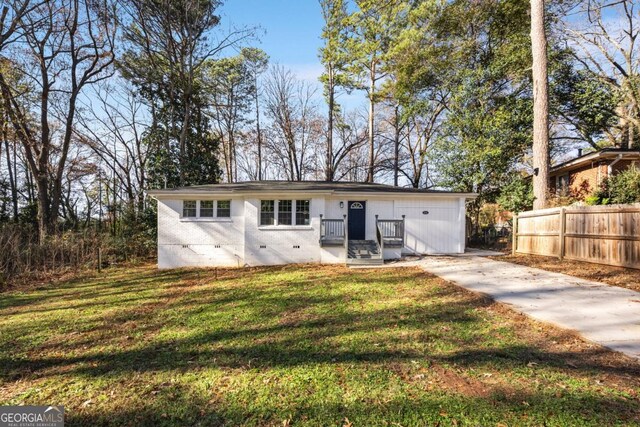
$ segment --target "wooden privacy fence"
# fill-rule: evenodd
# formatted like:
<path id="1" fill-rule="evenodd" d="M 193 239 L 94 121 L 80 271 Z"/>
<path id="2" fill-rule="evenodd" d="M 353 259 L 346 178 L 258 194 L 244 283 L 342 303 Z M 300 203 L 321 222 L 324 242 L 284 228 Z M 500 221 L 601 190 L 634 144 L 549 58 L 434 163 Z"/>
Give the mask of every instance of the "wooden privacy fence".
<path id="1" fill-rule="evenodd" d="M 513 252 L 549 256 L 616 266 L 620 266 L 640 269 L 640 205 L 618 205 L 614 206 L 593 206 L 557 208 L 524 212 L 514 217 L 513 238 Z"/>

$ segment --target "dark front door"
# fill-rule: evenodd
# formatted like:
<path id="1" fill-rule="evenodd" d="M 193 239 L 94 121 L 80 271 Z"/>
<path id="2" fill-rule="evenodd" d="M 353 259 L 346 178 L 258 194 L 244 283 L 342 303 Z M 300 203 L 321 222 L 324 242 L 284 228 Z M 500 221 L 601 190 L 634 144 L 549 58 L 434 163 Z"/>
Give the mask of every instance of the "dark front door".
<path id="1" fill-rule="evenodd" d="M 365 240 L 366 209 L 366 201 L 348 201 L 348 236 L 349 240 Z"/>

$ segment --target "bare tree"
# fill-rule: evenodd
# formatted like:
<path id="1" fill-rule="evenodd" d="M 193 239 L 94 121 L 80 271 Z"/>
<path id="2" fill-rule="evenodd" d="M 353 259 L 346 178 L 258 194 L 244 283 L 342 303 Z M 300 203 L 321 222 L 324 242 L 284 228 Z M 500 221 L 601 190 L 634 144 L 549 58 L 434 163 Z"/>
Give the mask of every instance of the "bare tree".
<path id="1" fill-rule="evenodd" d="M 584 0 L 578 18 L 567 23 L 567 30 L 576 53 L 575 58 L 584 68 L 594 74 L 602 84 L 610 88 L 612 92 L 619 95 L 620 102 L 614 113 L 618 117 L 617 136 L 620 145 L 632 149 L 640 138 L 640 88 L 637 83 L 640 78 L 640 57 L 638 53 L 637 39 L 640 34 L 640 17 L 636 0 Z"/>
<path id="2" fill-rule="evenodd" d="M 124 82 L 118 80 L 97 87 L 92 98 L 92 105 L 86 105 L 86 114 L 80 115 L 79 125 L 76 131 L 77 137 L 85 144 L 100 158 L 102 166 L 117 178 L 126 196 L 126 204 L 135 209 L 136 214 L 144 210 L 145 198 L 144 191 L 147 187 L 146 168 L 148 157 L 148 147 L 144 144 L 143 135 L 149 126 L 146 109 L 139 96 Z"/>
<path id="3" fill-rule="evenodd" d="M 271 137 L 268 143 L 271 149 L 280 159 L 286 171 L 287 179 L 300 181 L 304 179 L 307 159 L 310 149 L 324 133 L 320 126 L 321 122 L 317 112 L 317 106 L 314 101 L 316 89 L 308 84 L 297 80 L 291 71 L 277 65 L 271 68 L 265 83 L 265 100 L 266 114 L 272 121 Z"/>
<path id="4" fill-rule="evenodd" d="M 412 187 L 417 188 L 428 188 L 432 183 L 432 178 L 429 174 L 429 151 L 438 136 L 445 112 L 444 96 L 430 104 L 429 108 L 422 111 L 422 114 L 413 116 L 408 118 L 406 137 L 402 142 L 401 147 L 403 154 L 401 157 L 400 173 L 407 179 Z"/>
<path id="5" fill-rule="evenodd" d="M 345 113 L 338 117 L 336 125 L 336 135 L 334 147 L 333 164 L 334 176 L 335 180 L 363 181 L 366 176 L 368 166 L 367 157 L 367 143 L 368 139 L 367 118 L 357 111 Z"/>
<path id="6" fill-rule="evenodd" d="M 76 117 L 78 99 L 85 88 L 109 77 L 112 73 L 111 68 L 114 58 L 114 43 L 117 26 L 113 8 L 106 1 L 92 2 L 74 0 L 48 1 L 25 10 L 23 1 L 8 2 L 14 16 L 23 13 L 22 17 L 13 28 L 13 35 L 3 35 L 2 55 L 11 55 L 13 61 L 38 89 L 39 106 L 23 105 L 4 75 L 0 72 L 0 87 L 3 103 L 22 146 L 37 188 L 39 233 L 41 240 L 55 230 L 62 194 L 62 184 Z M 32 112 L 38 115 L 38 125 L 34 124 L 31 119 Z"/>

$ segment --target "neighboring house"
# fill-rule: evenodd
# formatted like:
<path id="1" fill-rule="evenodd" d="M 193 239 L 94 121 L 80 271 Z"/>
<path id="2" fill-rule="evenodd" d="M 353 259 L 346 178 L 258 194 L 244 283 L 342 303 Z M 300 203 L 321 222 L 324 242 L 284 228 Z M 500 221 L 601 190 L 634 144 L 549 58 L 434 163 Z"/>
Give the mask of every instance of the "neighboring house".
<path id="1" fill-rule="evenodd" d="M 368 183 L 260 181 L 229 184 L 206 185 L 151 191 L 151 195 L 158 201 L 158 267 L 163 268 L 194 266 L 248 266 L 296 263 L 325 263 L 380 264 L 385 259 L 399 258 L 402 253 L 432 254 L 437 253 L 462 253 L 465 249 L 465 227 L 466 201 L 475 198 L 475 194 L 423 190 Z"/>
<path id="2" fill-rule="evenodd" d="M 625 150 L 612 148 L 593 152 L 582 155 L 581 150 L 578 157 L 560 164 L 551 168 L 549 176 L 551 193 L 561 196 L 570 196 L 581 200 L 598 189 L 605 178 L 630 167 L 634 164 L 640 166 L 640 150 Z"/>

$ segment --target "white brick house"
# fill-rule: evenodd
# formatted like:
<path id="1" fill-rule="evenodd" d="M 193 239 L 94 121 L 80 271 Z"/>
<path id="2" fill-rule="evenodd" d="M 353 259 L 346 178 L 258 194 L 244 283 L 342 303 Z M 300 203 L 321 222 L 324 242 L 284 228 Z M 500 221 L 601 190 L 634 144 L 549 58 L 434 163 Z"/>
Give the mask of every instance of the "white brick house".
<path id="1" fill-rule="evenodd" d="M 466 201 L 474 198 L 476 194 L 433 191 L 366 183 L 261 181 L 230 184 L 219 184 L 150 191 L 151 196 L 158 200 L 158 268 L 194 266 L 248 266 L 296 263 L 382 263 L 384 259 L 398 258 L 403 253 L 433 254 L 438 253 L 463 253 L 465 248 L 465 221 Z"/>

